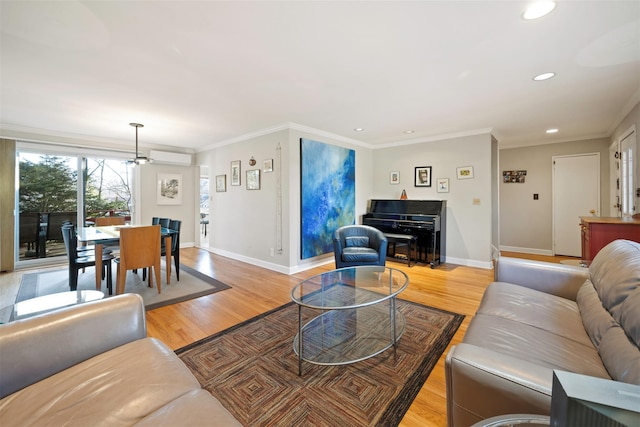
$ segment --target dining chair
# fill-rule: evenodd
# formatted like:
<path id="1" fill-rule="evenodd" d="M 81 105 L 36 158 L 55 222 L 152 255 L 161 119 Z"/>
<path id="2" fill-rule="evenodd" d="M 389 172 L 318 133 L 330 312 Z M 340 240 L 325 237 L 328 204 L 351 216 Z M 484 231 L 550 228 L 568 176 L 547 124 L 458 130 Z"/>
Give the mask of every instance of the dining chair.
<path id="1" fill-rule="evenodd" d="M 121 217 L 115 216 L 113 217 L 96 217 L 95 220 L 95 226 L 108 226 L 121 225 L 125 225 L 125 217 Z"/>
<path id="2" fill-rule="evenodd" d="M 69 262 L 69 286 L 71 291 L 77 290 L 78 276 L 79 270 L 88 267 L 95 266 L 95 256 L 87 252 L 78 252 L 78 245 L 75 227 L 72 225 L 63 225 L 61 229 L 67 255 Z M 101 272 L 96 272 L 96 275 L 101 274 L 103 279 L 106 279 L 107 288 L 110 295 L 112 294 L 112 273 L 111 262 L 114 257 L 111 253 L 102 252 L 102 264 L 103 268 Z"/>
<path id="3" fill-rule="evenodd" d="M 165 228 L 169 228 L 169 227 L 171 220 L 170 218 L 158 218 L 158 223 L 161 227 Z M 165 253 L 165 243 L 164 239 L 161 239 L 161 252 L 164 253 Z"/>
<path id="4" fill-rule="evenodd" d="M 152 268 L 155 275 L 158 293 L 161 293 L 160 269 L 160 246 L 161 234 L 159 225 L 152 225 L 150 226 L 132 227 L 122 228 L 120 231 L 120 256 L 116 260 L 117 267 L 116 280 L 116 294 L 120 294 L 124 293 L 127 271 L 137 269 Z M 153 287 L 153 276 L 150 269 L 149 280 L 149 287 Z"/>
<path id="5" fill-rule="evenodd" d="M 152 225 L 158 225 L 160 220 L 160 218 L 158 217 L 152 217 Z"/>
<path id="6" fill-rule="evenodd" d="M 181 220 L 170 220 L 168 229 L 172 230 L 176 232 L 171 235 L 171 251 L 170 253 L 173 258 L 176 274 L 177 281 L 179 281 L 179 258 L 180 240 Z M 164 239 L 161 239 L 161 257 L 166 257 L 166 251 Z M 142 277 L 143 281 L 146 280 L 146 269 L 144 269 Z"/>
<path id="7" fill-rule="evenodd" d="M 204 234 L 204 237 L 207 237 L 207 229 L 209 222 L 209 220 L 205 218 L 209 215 L 206 213 L 200 213 L 200 218 L 201 216 L 200 223 L 202 228 L 200 232 Z"/>
<path id="8" fill-rule="evenodd" d="M 94 223 L 96 227 L 103 226 L 112 226 L 125 225 L 125 217 L 120 217 L 114 216 L 112 217 L 95 217 Z M 102 248 L 110 247 L 109 250 L 115 250 L 117 253 L 119 250 L 119 244 L 115 242 L 111 243 L 104 243 Z"/>
<path id="9" fill-rule="evenodd" d="M 95 246 L 91 245 L 81 244 L 76 248 L 79 255 L 95 255 Z M 69 221 L 65 221 L 67 222 L 63 222 L 62 226 L 68 226 L 72 227 L 74 232 L 74 236 L 77 236 L 77 229 L 74 223 Z M 113 250 L 103 245 L 102 252 L 104 254 L 112 254 Z"/>
<path id="10" fill-rule="evenodd" d="M 171 256 L 173 256 L 176 273 L 177 281 L 179 281 L 179 258 L 180 240 L 181 220 L 171 220 L 168 229 L 177 232 L 171 235 Z M 163 256 L 166 256 L 166 249 L 162 253 Z"/>

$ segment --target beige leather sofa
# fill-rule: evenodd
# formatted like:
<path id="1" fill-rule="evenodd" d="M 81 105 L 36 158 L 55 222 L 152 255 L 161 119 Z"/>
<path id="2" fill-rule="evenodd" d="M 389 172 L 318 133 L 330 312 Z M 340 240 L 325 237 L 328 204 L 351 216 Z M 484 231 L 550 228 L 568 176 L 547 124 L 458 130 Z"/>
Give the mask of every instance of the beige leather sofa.
<path id="1" fill-rule="evenodd" d="M 495 265 L 495 282 L 489 285 L 461 343 L 450 350 L 446 358 L 447 408 L 448 426 L 468 426 L 487 418 L 509 413 L 550 414 L 552 380 L 555 369 L 640 385 L 640 244 L 619 239 L 608 245 L 599 252 L 588 269 L 584 268 L 501 257 Z"/>
<path id="2" fill-rule="evenodd" d="M 147 338 L 144 306 L 141 297 L 132 293 L 75 306 L 31 318 L 0 325 L 0 425 L 4 427 L 49 425 L 54 426 L 161 426 L 237 426 L 241 425 L 210 393 L 202 389 L 197 380 L 177 356 L 166 345 L 154 338 Z"/>

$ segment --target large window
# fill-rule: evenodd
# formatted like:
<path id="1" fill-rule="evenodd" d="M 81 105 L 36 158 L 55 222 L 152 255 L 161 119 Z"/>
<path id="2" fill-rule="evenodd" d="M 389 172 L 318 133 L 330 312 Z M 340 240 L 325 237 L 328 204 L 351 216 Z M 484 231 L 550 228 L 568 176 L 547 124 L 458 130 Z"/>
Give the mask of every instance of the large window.
<path id="1" fill-rule="evenodd" d="M 130 174 L 124 162 L 119 159 L 111 159 L 86 155 L 67 155 L 56 153 L 45 153 L 29 150 L 19 150 L 18 155 L 18 180 L 16 240 L 16 259 L 20 262 L 36 259 L 61 257 L 66 255 L 61 229 L 63 223 L 70 222 L 78 226 L 89 226 L 93 224 L 93 219 L 102 216 L 124 216 L 126 220 L 130 220 L 131 195 Z"/>

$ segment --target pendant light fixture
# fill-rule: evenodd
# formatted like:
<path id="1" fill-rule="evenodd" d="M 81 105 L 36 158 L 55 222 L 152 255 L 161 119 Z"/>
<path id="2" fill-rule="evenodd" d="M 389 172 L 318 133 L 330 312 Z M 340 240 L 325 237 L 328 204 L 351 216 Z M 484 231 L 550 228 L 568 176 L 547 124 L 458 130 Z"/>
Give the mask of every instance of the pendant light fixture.
<path id="1" fill-rule="evenodd" d="M 135 134 L 136 136 L 136 157 L 133 159 L 127 161 L 127 164 L 138 165 L 139 165 L 152 162 L 152 159 L 149 158 L 144 156 L 140 156 L 138 150 L 138 128 L 143 127 L 144 127 L 144 125 L 139 123 L 130 123 L 130 126 L 132 126 L 136 128 Z"/>

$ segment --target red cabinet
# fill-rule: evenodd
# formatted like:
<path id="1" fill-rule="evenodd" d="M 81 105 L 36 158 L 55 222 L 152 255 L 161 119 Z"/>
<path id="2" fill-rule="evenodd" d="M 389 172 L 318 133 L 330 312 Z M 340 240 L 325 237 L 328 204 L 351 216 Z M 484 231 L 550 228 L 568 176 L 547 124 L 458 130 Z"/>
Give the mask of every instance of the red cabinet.
<path id="1" fill-rule="evenodd" d="M 609 243 L 617 239 L 625 239 L 640 242 L 640 219 L 632 218 L 625 219 L 614 217 L 581 217 L 582 245 L 582 259 L 591 262 L 597 253 L 605 246 Z"/>

